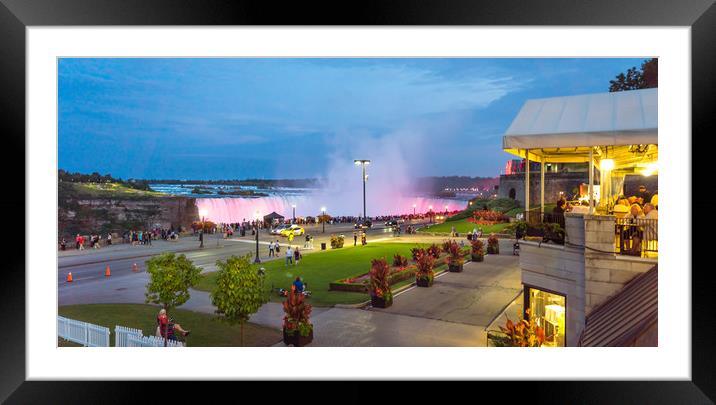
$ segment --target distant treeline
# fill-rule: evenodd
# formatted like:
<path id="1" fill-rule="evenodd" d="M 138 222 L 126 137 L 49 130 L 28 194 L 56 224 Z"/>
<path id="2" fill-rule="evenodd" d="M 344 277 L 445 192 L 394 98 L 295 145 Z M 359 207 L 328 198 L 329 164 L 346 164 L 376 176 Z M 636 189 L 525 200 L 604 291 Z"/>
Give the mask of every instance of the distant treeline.
<path id="1" fill-rule="evenodd" d="M 149 182 L 145 180 L 134 179 L 122 180 L 123 179 L 113 177 L 109 174 L 102 175 L 97 172 L 94 172 L 90 174 L 84 174 L 77 172 L 69 172 L 59 168 L 58 173 L 58 180 L 61 182 L 86 183 L 118 183 L 130 188 L 147 191 L 152 191 L 149 185 Z"/>
<path id="2" fill-rule="evenodd" d="M 247 186 L 255 186 L 259 188 L 276 187 L 308 188 L 313 187 L 318 187 L 320 181 L 317 179 L 255 179 L 233 180 L 188 180 L 166 179 L 162 179 L 160 180 L 144 180 L 150 184 L 188 184 L 192 185 L 196 184 L 203 185 L 224 185 Z"/>

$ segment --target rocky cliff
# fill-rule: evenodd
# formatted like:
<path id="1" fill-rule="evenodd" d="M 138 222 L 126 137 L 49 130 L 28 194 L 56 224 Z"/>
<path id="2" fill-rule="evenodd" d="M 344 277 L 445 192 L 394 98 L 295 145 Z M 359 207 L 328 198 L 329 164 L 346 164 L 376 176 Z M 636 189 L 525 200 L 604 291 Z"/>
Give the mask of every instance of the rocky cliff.
<path id="1" fill-rule="evenodd" d="M 77 185 L 60 184 L 58 196 L 58 228 L 60 237 L 68 237 L 79 233 L 83 234 L 116 232 L 120 234 L 127 230 L 151 229 L 155 227 L 176 229 L 180 226 L 185 229 L 189 228 L 192 222 L 198 220 L 198 211 L 194 198 L 164 196 L 153 193 L 90 192 Z"/>

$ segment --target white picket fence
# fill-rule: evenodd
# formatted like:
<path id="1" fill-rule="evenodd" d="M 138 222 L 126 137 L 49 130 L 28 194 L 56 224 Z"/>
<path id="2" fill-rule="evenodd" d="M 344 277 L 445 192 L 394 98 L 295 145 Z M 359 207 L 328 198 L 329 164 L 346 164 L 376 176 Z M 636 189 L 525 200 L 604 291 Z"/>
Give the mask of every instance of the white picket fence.
<path id="1" fill-rule="evenodd" d="M 164 338 L 160 337 L 153 336 L 127 335 L 127 347 L 164 347 Z M 178 341 L 168 340 L 167 343 L 167 347 L 184 347 L 183 343 Z"/>
<path id="2" fill-rule="evenodd" d="M 66 340 L 89 347 L 109 347 L 109 340 L 110 332 L 109 328 L 104 327 L 85 322 L 74 320 L 60 316 L 58 316 L 58 336 Z"/>
<path id="3" fill-rule="evenodd" d="M 110 329 L 89 323 L 58 316 L 58 337 L 89 347 L 109 347 Z M 143 336 L 143 331 L 139 329 L 131 328 L 115 325 L 115 347 L 164 347 L 164 338 L 153 336 Z M 167 347 L 184 347 L 184 343 L 171 340 L 167 340 Z"/>
<path id="4" fill-rule="evenodd" d="M 143 336 L 143 331 L 139 329 L 123 327 L 124 326 L 115 325 L 115 347 L 128 347 L 128 336 Z"/>

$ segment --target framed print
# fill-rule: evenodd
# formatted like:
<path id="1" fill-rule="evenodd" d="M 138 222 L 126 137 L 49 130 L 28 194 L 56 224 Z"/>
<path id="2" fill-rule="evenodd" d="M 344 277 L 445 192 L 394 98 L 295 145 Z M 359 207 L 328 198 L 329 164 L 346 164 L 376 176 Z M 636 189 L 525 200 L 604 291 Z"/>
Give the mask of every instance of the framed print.
<path id="1" fill-rule="evenodd" d="M 652 2 L 555 4 L 549 2 L 433 5 L 373 5 L 339 16 L 291 6 L 268 15 L 254 3 L 166 4 L 3 2 L 3 102 L 12 182 L 3 206 L 7 213 L 6 257 L 12 260 L 2 284 L 5 325 L 3 397 L 13 404 L 82 397 L 84 401 L 108 391 L 121 401 L 132 399 L 136 380 L 404 380 L 527 381 L 534 396 L 566 402 L 710 402 L 714 397 L 709 272 L 691 260 L 709 240 L 692 235 L 691 215 L 704 218 L 695 229 L 708 229 L 708 171 L 690 168 L 709 159 L 692 157 L 692 142 L 709 132 L 715 8 L 709 1 L 676 6 Z"/>

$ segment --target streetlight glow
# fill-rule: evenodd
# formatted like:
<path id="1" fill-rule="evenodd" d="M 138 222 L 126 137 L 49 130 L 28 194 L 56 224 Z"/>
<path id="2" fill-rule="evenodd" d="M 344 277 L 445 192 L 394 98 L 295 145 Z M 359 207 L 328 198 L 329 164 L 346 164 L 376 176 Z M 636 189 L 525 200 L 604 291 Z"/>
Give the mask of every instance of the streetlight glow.
<path id="1" fill-rule="evenodd" d="M 363 197 L 363 221 L 365 221 L 367 217 L 366 212 L 366 183 L 368 176 L 366 173 L 365 166 L 370 164 L 370 160 L 364 159 L 357 159 L 353 161 L 356 166 L 360 165 L 362 167 Z"/>

